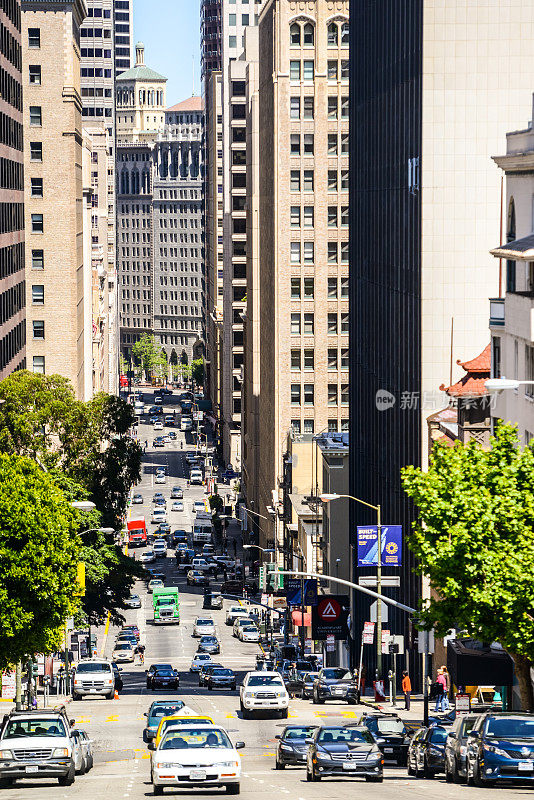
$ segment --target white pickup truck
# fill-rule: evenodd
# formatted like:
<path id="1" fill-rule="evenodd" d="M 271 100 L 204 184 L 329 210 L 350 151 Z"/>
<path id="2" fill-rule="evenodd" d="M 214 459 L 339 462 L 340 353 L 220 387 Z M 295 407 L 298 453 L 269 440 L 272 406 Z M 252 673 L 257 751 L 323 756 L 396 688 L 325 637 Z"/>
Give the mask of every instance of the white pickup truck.
<path id="1" fill-rule="evenodd" d="M 254 671 L 246 674 L 240 689 L 240 704 L 243 717 L 247 718 L 251 712 L 271 710 L 283 718 L 288 718 L 289 696 L 280 673 L 263 671 Z"/>

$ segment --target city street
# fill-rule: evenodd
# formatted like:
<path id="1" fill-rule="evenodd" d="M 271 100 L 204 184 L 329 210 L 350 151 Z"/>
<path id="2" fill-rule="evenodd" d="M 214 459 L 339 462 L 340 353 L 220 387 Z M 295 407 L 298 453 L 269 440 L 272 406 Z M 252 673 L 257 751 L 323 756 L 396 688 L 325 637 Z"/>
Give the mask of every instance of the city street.
<path id="1" fill-rule="evenodd" d="M 76 798 L 83 800 L 102 798 L 137 800 L 152 795 L 150 779 L 150 755 L 143 740 L 144 715 L 153 699 L 178 697 L 197 712 L 211 716 L 216 723 L 226 728 L 233 742 L 243 739 L 241 793 L 246 799 L 290 797 L 296 800 L 333 800 L 352 792 L 370 797 L 400 800 L 418 798 L 479 798 L 497 792 L 500 798 L 516 798 L 531 791 L 521 788 L 486 790 L 447 784 L 442 776 L 430 781 L 408 777 L 405 768 L 386 765 L 384 784 L 371 786 L 359 781 L 326 779 L 319 783 L 308 783 L 303 768 L 275 771 L 275 736 L 287 724 L 283 720 L 262 718 L 242 720 L 238 692 L 212 691 L 198 687 L 198 677 L 188 670 L 197 645 L 191 634 L 195 617 L 202 612 L 202 589 L 187 588 L 185 577 L 177 573 L 172 550 L 167 557 L 156 562 L 168 576 L 166 584 L 179 586 L 181 596 L 181 625 L 156 627 L 152 622 L 151 598 L 142 581 L 134 588 L 142 597 L 142 609 L 126 611 L 127 622 L 138 624 L 146 650 L 144 667 L 125 664 L 122 668 L 125 687 L 118 700 L 88 699 L 69 704 L 69 714 L 94 740 L 95 766 L 87 775 L 79 776 L 70 788 L 59 787 L 56 781 L 25 782 L 1 793 L 9 800 Z M 179 433 L 177 441 L 155 452 L 150 445 L 145 458 L 143 480 L 136 490 L 144 495 L 144 504 L 132 507 L 133 516 L 144 513 L 148 520 L 153 490 L 161 490 L 168 499 L 173 485 L 184 487 L 185 513 L 168 513 L 172 528 L 191 529 L 191 502 L 204 496 L 202 487 L 186 488 L 184 461 L 187 445 L 180 449 L 183 434 Z M 214 659 L 238 672 L 238 684 L 247 670 L 254 668 L 258 645 L 241 643 L 224 623 L 224 610 L 203 612 L 214 618 L 221 643 L 221 654 Z M 291 700 L 288 723 L 319 724 L 343 724 L 355 719 L 357 710 L 340 702 L 318 707 L 307 700 Z M 146 691 L 144 671 L 152 662 L 170 662 L 180 672 L 180 690 L 170 693 Z M 110 657 L 117 630 L 98 630 L 98 652 Z M 200 790 L 166 789 L 165 795 L 200 795 L 204 797 L 225 793 L 221 790 L 205 791 Z M 153 486 L 154 465 L 167 465 L 168 475 L 166 486 Z M 146 424 L 139 429 L 140 439 L 152 442 L 153 434 Z"/>

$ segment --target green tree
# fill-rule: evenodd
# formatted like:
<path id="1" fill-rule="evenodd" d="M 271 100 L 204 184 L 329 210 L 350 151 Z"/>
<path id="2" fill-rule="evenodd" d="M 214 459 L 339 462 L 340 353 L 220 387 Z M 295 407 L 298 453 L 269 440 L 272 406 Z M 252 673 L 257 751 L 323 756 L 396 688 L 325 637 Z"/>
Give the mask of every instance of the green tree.
<path id="1" fill-rule="evenodd" d="M 209 496 L 208 500 L 211 510 L 217 512 L 215 513 L 220 513 L 221 509 L 225 506 L 222 498 L 219 494 L 214 494 Z"/>
<path id="2" fill-rule="evenodd" d="M 192 361 L 191 366 L 191 374 L 192 378 L 198 386 L 202 385 L 204 381 L 204 362 L 203 358 L 199 358 Z"/>
<path id="3" fill-rule="evenodd" d="M 483 450 L 473 442 L 448 448 L 439 445 L 435 446 L 428 472 L 409 465 L 402 472 L 403 487 L 418 509 L 418 520 L 414 525 L 409 544 L 436 593 L 422 612 L 423 627 L 435 626 L 437 633 L 443 636 L 453 626 L 464 629 L 471 635 L 487 642 L 499 641 L 514 659 L 524 709 L 534 709 L 534 700 L 530 672 L 534 659 L 534 448 L 519 448 L 516 428 L 500 424 L 488 450 Z"/>
<path id="4" fill-rule="evenodd" d="M 70 506 L 68 500 L 49 474 L 28 458 L 0 454 L 0 516 L 1 520 L 0 537 L 0 667 L 4 667 L 35 653 L 48 653 L 60 647 L 66 618 L 74 614 L 79 603 L 76 593 L 79 540 L 77 536 L 77 515 Z"/>
<path id="5" fill-rule="evenodd" d="M 144 333 L 136 343 L 132 346 L 132 355 L 144 371 L 148 379 L 154 375 L 165 375 L 168 368 L 166 355 L 159 345 L 158 345 L 154 336 Z"/>

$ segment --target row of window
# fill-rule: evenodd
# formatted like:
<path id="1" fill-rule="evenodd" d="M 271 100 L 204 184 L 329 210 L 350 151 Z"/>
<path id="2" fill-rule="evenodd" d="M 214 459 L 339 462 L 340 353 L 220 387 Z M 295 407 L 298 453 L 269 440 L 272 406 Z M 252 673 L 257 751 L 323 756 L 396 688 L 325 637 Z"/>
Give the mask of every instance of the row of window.
<path id="1" fill-rule="evenodd" d="M 21 83 L 2 67 L 0 67 L 0 95 L 2 99 L 16 109 L 20 111 L 22 110 L 22 88 Z"/>
<path id="2" fill-rule="evenodd" d="M 4 370 L 15 358 L 25 346 L 26 342 L 26 325 L 25 320 L 22 320 L 6 335 L 0 339 L 0 371 Z M 18 368 L 22 369 L 26 369 L 26 361 L 24 358 Z"/>
<path id="3" fill-rule="evenodd" d="M 293 192 L 314 192 L 314 170 L 290 170 L 290 190 Z M 328 170 L 328 192 L 345 191 L 349 189 L 349 173 L 348 169 L 340 169 L 338 175 L 338 170 Z"/>
<path id="4" fill-rule="evenodd" d="M 111 11 L 108 9 L 94 8 L 90 7 L 87 9 L 88 13 L 88 17 L 101 18 L 110 19 L 111 15 Z M 115 3 L 116 8 L 121 5 L 120 3 Z M 128 5 L 125 7 L 129 7 Z"/>
<path id="5" fill-rule="evenodd" d="M 15 38 L 7 27 L 0 21 L 0 53 L 20 72 L 22 69 L 22 49 L 20 44 Z"/>
<path id="6" fill-rule="evenodd" d="M 291 299 L 296 300 L 304 299 L 309 300 L 314 300 L 315 280 L 313 277 L 293 277 L 291 280 Z M 327 290 L 327 295 L 328 299 L 338 299 L 338 279 L 339 281 L 339 297 L 343 298 L 347 298 L 349 294 L 349 280 L 348 276 L 339 277 L 328 277 Z"/>
<path id="7" fill-rule="evenodd" d="M 20 231 L 24 229 L 24 206 L 22 203 L 0 202 L 0 234 Z"/>
<path id="8" fill-rule="evenodd" d="M 312 383 L 292 383 L 290 392 L 291 404 L 293 406 L 307 405 L 310 406 L 315 404 L 315 385 Z M 341 384 L 340 388 L 337 384 L 328 384 L 327 389 L 327 405 L 332 406 L 342 405 L 349 406 L 349 384 Z"/>
<path id="9" fill-rule="evenodd" d="M 289 74 L 291 82 L 313 82 L 315 77 L 315 62 L 311 59 L 303 60 L 290 60 L 290 72 Z M 328 80 L 336 80 L 349 81 L 349 59 L 343 59 L 341 60 L 328 60 L 327 65 L 327 76 Z"/>
<path id="10" fill-rule="evenodd" d="M 311 22 L 294 22 L 290 27 L 290 44 L 292 47 L 311 46 L 315 45 L 315 25 Z M 349 47 L 349 23 L 346 21 L 333 21 L 328 24 L 327 31 L 327 45 L 330 47 L 345 46 Z"/>
<path id="11" fill-rule="evenodd" d="M 4 324 L 10 319 L 21 311 L 25 306 L 25 285 L 23 281 L 8 288 L 4 291 L 0 293 L 0 325 Z"/>
<path id="12" fill-rule="evenodd" d="M 305 206 L 295 205 L 290 207 L 290 223 L 292 228 L 313 228 L 315 224 L 315 211 L 314 206 Z M 341 227 L 348 227 L 349 221 L 349 208 L 347 204 L 340 207 L 336 206 L 328 206 L 328 227 L 334 228 Z"/>
<path id="13" fill-rule="evenodd" d="M 80 34 L 82 38 L 111 38 L 111 28 L 86 28 L 82 27 Z"/>
<path id="14" fill-rule="evenodd" d="M 4 113 L 0 111 L 0 142 L 12 148 L 22 152 L 23 148 L 23 129 L 20 123 Z"/>
<path id="15" fill-rule="evenodd" d="M 315 260 L 315 243 L 312 241 L 299 242 L 301 241 L 292 241 L 290 244 L 290 260 L 292 264 L 312 264 Z M 327 243 L 328 251 L 328 263 L 337 263 L 339 259 L 343 263 L 348 263 L 349 259 L 349 244 L 347 240 L 340 243 L 336 241 L 330 241 Z"/>
<path id="16" fill-rule="evenodd" d="M 311 348 L 302 349 L 291 349 L 291 370 L 313 371 L 315 368 L 315 351 Z M 328 370 L 338 370 L 339 366 L 344 370 L 349 368 L 349 348 L 342 348 L 339 352 L 337 348 L 328 348 Z"/>
<path id="17" fill-rule="evenodd" d="M 4 247 L 0 248 L 0 280 L 8 277 L 25 268 L 25 254 L 24 243 L 17 243 L 8 245 Z"/>
<path id="18" fill-rule="evenodd" d="M 21 9 L 19 0 L 0 0 L 0 9 L 6 14 L 13 24 L 17 31 L 21 31 Z"/>
<path id="19" fill-rule="evenodd" d="M 82 58 L 107 58 L 111 59 L 112 55 L 111 49 L 95 48 L 81 48 L 81 54 Z"/>
<path id="20" fill-rule="evenodd" d="M 105 89 L 97 87 L 82 87 L 81 92 L 81 97 L 95 97 L 104 98 L 102 97 L 111 98 L 112 96 L 112 89 Z"/>
<path id="21" fill-rule="evenodd" d="M 291 419 L 291 427 L 293 434 L 298 435 L 302 433 L 307 434 L 314 434 L 314 419 L 304 419 L 302 425 L 300 419 Z M 349 430 L 349 418 L 341 418 L 341 424 L 339 425 L 337 419 L 328 419 L 328 426 L 327 428 L 328 432 L 347 431 Z"/>
<path id="22" fill-rule="evenodd" d="M 110 118 L 113 116 L 113 112 L 112 108 L 92 107 L 84 107 L 82 110 L 82 117 L 105 117 Z"/>
<path id="23" fill-rule="evenodd" d="M 0 159 L 0 188 L 14 190 L 23 190 L 24 186 L 23 181 L 23 166 L 21 163 L 2 157 Z"/>
<path id="24" fill-rule="evenodd" d="M 290 316 L 290 329 L 291 335 L 314 335 L 315 331 L 315 314 L 312 312 L 293 312 Z M 349 313 L 327 313 L 327 331 L 328 335 L 349 334 Z"/>
<path id="25" fill-rule="evenodd" d="M 112 78 L 112 69 L 81 67 L 81 77 L 86 77 L 90 78 L 97 77 Z"/>

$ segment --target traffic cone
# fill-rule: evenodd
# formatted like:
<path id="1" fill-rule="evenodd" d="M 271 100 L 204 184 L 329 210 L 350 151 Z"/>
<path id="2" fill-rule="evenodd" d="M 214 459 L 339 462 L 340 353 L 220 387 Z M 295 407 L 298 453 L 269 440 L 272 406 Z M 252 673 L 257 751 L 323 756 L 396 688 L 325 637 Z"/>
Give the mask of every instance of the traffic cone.
<path id="1" fill-rule="evenodd" d="M 117 700 L 119 699 L 119 693 L 117 689 L 115 689 L 114 692 L 114 699 Z"/>

